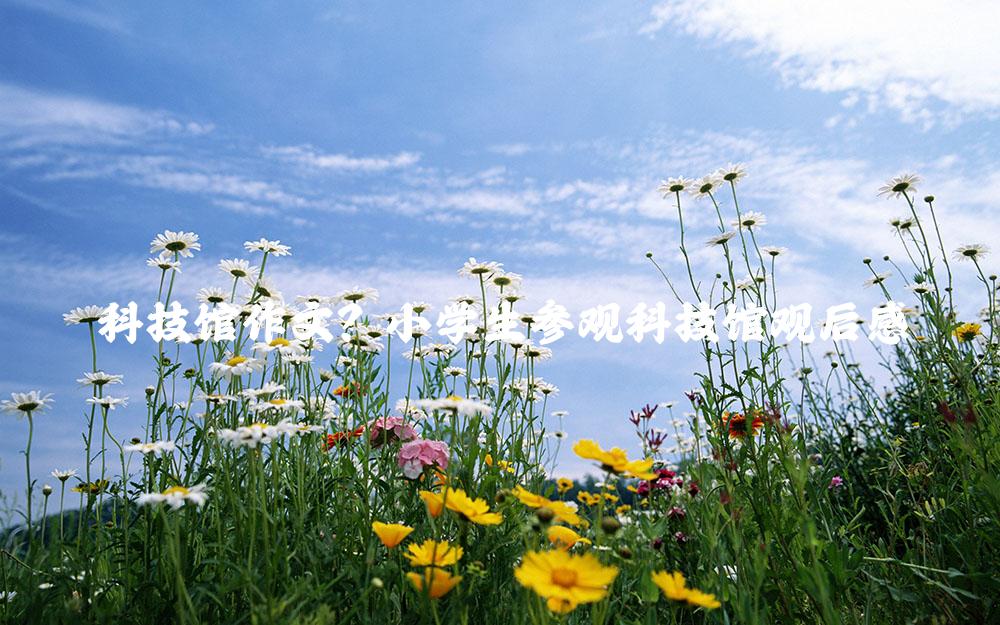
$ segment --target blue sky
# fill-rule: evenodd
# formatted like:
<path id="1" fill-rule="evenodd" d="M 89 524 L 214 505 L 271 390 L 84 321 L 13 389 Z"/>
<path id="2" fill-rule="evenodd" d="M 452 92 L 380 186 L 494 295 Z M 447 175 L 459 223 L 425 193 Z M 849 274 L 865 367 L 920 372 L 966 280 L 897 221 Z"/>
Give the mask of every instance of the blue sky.
<path id="1" fill-rule="evenodd" d="M 1000 52 L 989 25 L 1000 21 L 996 4 L 973 2 L 960 13 L 922 2 L 842 3 L 829 7 L 777 2 L 521 3 L 443 6 L 438 3 L 245 3 L 238 12 L 200 3 L 0 2 L 0 291 L 1 393 L 34 389 L 56 393 L 56 407 L 39 421 L 34 473 L 82 464 L 79 437 L 86 391 L 73 384 L 88 362 L 86 336 L 62 324 L 61 313 L 80 305 L 151 297 L 158 277 L 143 265 L 150 238 L 164 229 L 197 231 L 205 249 L 183 268 L 182 294 L 223 282 L 213 267 L 219 258 L 241 257 L 243 241 L 264 236 L 290 244 L 295 254 L 273 266 L 284 293 L 330 292 L 360 284 L 379 288 L 386 308 L 421 298 L 437 304 L 468 289 L 454 273 L 469 255 L 496 260 L 526 276 L 527 309 L 553 298 L 576 312 L 595 304 L 670 301 L 643 254 L 650 249 L 679 277 L 675 213 L 654 190 L 662 177 L 703 175 L 729 162 L 746 162 L 745 206 L 769 216 L 762 239 L 792 249 L 779 271 L 786 301 L 874 303 L 859 258 L 899 252 L 887 222 L 903 208 L 874 197 L 883 180 L 902 171 L 919 171 L 938 199 L 951 243 L 998 242 L 1000 221 L 993 204 L 1000 187 L 996 117 L 1000 111 Z M 691 350 L 675 339 L 662 345 L 610 345 L 566 338 L 543 373 L 562 390 L 551 407 L 567 409 L 570 439 L 598 435 L 604 443 L 631 444 L 626 411 L 648 402 L 676 400 L 693 384 Z M 101 367 L 127 376 L 125 394 L 139 400 L 149 377 L 147 343 L 102 345 Z M 8 494 L 20 484 L 25 423 L 7 417 L 0 422 L 0 488 Z M 135 407 L 115 412 L 116 431 L 130 438 L 141 419 Z M 697 242 L 711 234 L 710 217 L 691 203 L 690 227 Z M 695 267 L 707 276 L 715 272 L 716 254 L 696 244 Z M 583 469 L 564 454 L 566 473 Z"/>

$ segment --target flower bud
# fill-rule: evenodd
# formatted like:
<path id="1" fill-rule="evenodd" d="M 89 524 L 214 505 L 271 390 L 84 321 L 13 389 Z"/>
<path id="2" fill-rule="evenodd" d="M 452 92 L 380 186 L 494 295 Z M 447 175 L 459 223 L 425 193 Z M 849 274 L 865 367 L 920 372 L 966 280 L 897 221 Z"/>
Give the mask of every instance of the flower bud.
<path id="1" fill-rule="evenodd" d="M 47 497 L 51 494 L 53 490 L 51 486 L 47 484 L 45 484 L 42 489 L 42 491 L 43 495 Z"/>
<path id="2" fill-rule="evenodd" d="M 541 507 L 535 510 L 535 515 L 539 521 L 545 524 L 551 523 L 555 516 L 554 512 L 551 508 L 545 507 Z"/>
<path id="3" fill-rule="evenodd" d="M 608 534 L 613 534 L 617 532 L 621 527 L 621 523 L 617 519 L 613 517 L 603 517 L 600 522 L 600 525 L 603 531 Z"/>

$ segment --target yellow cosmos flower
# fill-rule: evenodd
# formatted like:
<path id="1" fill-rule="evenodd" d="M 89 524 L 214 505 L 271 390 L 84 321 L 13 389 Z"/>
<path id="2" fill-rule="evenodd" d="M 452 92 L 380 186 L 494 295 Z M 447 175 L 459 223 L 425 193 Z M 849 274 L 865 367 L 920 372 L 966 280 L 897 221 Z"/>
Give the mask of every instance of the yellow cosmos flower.
<path id="1" fill-rule="evenodd" d="M 442 567 L 452 565 L 458 562 L 464 553 L 461 546 L 453 546 L 446 542 L 439 542 L 428 539 L 419 545 L 413 544 L 409 545 L 408 552 L 405 556 L 412 566 L 431 566 Z"/>
<path id="2" fill-rule="evenodd" d="M 625 514 L 632 510 L 632 506 L 625 504 L 616 507 L 616 514 L 620 516 Z"/>
<path id="3" fill-rule="evenodd" d="M 601 497 L 599 495 L 593 494 L 585 491 L 581 491 L 577 493 L 577 498 L 580 503 L 591 506 L 596 505 L 601 501 Z"/>
<path id="4" fill-rule="evenodd" d="M 953 333 L 959 342 L 968 342 L 973 340 L 981 334 L 981 325 L 977 323 L 964 323 L 955 328 Z"/>
<path id="5" fill-rule="evenodd" d="M 502 514 L 490 512 L 487 502 L 480 498 L 472 498 L 461 489 L 446 489 L 443 497 L 445 507 L 458 514 L 466 520 L 481 525 L 496 525 L 502 522 Z"/>
<path id="6" fill-rule="evenodd" d="M 692 588 L 687 587 L 684 575 L 678 571 L 671 573 L 664 571 L 659 571 L 652 574 L 652 580 L 662 591 L 668 599 L 685 602 L 691 605 L 712 609 L 720 607 L 721 603 L 717 601 L 714 595 Z"/>
<path id="7" fill-rule="evenodd" d="M 653 464 L 653 458 L 643 460 L 629 461 L 624 450 L 616 447 L 605 452 L 596 442 L 588 439 L 583 439 L 574 444 L 573 450 L 579 457 L 599 462 L 603 470 L 646 480 L 656 479 L 657 475 L 650 470 Z"/>
<path id="8" fill-rule="evenodd" d="M 567 492 L 572 489 L 574 484 L 573 481 L 567 478 L 559 478 L 557 481 L 558 492 L 562 494 Z"/>
<path id="9" fill-rule="evenodd" d="M 410 582 L 418 592 L 427 592 L 431 599 L 437 599 L 443 596 L 452 590 L 461 580 L 462 576 L 454 575 L 443 569 L 433 567 L 429 567 L 424 569 L 423 573 L 408 572 L 406 576 Z"/>
<path id="10" fill-rule="evenodd" d="M 444 508 L 444 500 L 442 495 L 429 491 L 424 490 L 419 491 L 419 495 L 425 503 L 430 516 L 436 518 L 440 516 Z"/>
<path id="11" fill-rule="evenodd" d="M 549 541 L 556 547 L 564 550 L 568 550 L 578 543 L 587 544 L 591 544 L 590 540 L 582 536 L 572 529 L 564 526 L 554 525 L 549 527 L 547 534 Z"/>
<path id="12" fill-rule="evenodd" d="M 596 557 L 589 553 L 578 555 L 559 550 L 542 552 L 530 551 L 525 554 L 522 562 L 514 571 L 517 581 L 547 600 L 547 604 L 550 610 L 560 613 L 567 613 L 580 604 L 601 601 L 608 593 L 608 587 L 614 580 L 618 573 L 617 567 L 602 565 Z"/>
<path id="13" fill-rule="evenodd" d="M 565 502 L 556 500 L 549 500 L 548 498 L 532 493 L 520 486 L 514 488 L 513 493 L 522 504 L 532 508 L 540 508 L 545 507 L 551 510 L 559 520 L 570 525 L 576 526 L 580 524 L 581 520 L 576 511 L 569 505 Z"/>
<path id="14" fill-rule="evenodd" d="M 400 524 L 388 524 L 376 521 L 372 523 L 372 529 L 384 546 L 390 549 L 397 547 L 415 528 Z"/>

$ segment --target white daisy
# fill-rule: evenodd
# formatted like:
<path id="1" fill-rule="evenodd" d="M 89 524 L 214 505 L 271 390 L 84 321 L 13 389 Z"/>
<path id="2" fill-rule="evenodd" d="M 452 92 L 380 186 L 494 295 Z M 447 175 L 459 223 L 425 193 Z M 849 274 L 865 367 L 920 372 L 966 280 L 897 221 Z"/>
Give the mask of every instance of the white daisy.
<path id="1" fill-rule="evenodd" d="M 249 278 L 257 273 L 257 268 L 251 266 L 247 260 L 241 259 L 224 259 L 220 261 L 218 266 L 221 271 L 236 279 L 244 279 Z"/>
<path id="2" fill-rule="evenodd" d="M 51 476 L 63 482 L 77 475 L 77 471 L 74 469 L 70 469 L 66 470 L 54 470 L 51 472 Z"/>
<path id="3" fill-rule="evenodd" d="M 229 295 L 225 290 L 215 287 L 207 287 L 199 290 L 196 296 L 197 301 L 206 304 L 214 304 L 212 305 L 223 303 L 228 299 Z"/>
<path id="4" fill-rule="evenodd" d="M 551 411 L 550 416 L 561 419 L 569 415 L 569 412 L 565 410 L 557 410 L 552 412 Z"/>
<path id="5" fill-rule="evenodd" d="M 760 248 L 762 252 L 772 257 L 776 257 L 787 253 L 788 252 L 787 248 L 776 246 L 769 246 L 763 246 Z"/>
<path id="6" fill-rule="evenodd" d="M 680 193 L 689 190 L 693 189 L 696 183 L 692 180 L 684 177 L 676 177 L 661 181 L 657 189 L 664 198 L 668 197 L 672 194 Z"/>
<path id="7" fill-rule="evenodd" d="M 537 346 L 528 341 L 522 349 L 523 356 L 539 361 L 549 360 L 552 356 L 553 353 L 551 349 L 541 346 Z"/>
<path id="8" fill-rule="evenodd" d="M 119 374 L 109 374 L 103 371 L 85 372 L 83 377 L 75 381 L 82 386 L 103 386 L 107 384 L 122 384 L 124 376 Z"/>
<path id="9" fill-rule="evenodd" d="M 466 375 L 466 370 L 462 367 L 454 366 L 450 366 L 443 369 L 443 374 L 453 377 L 458 377 Z"/>
<path id="10" fill-rule="evenodd" d="M 242 390 L 239 394 L 245 397 L 256 399 L 266 395 L 278 393 L 286 389 L 285 385 L 272 382 L 268 382 L 258 388 L 250 388 Z"/>
<path id="11" fill-rule="evenodd" d="M 922 181 L 916 174 L 904 174 L 890 179 L 886 184 L 879 188 L 877 196 L 883 196 L 887 198 L 896 197 L 916 191 L 916 186 Z"/>
<path id="12" fill-rule="evenodd" d="M 137 452 L 146 455 L 150 455 L 158 456 L 175 450 L 177 445 L 172 441 L 164 440 L 145 443 L 131 444 L 127 445 L 123 448 L 125 452 Z"/>
<path id="13" fill-rule="evenodd" d="M 516 290 L 520 288 L 523 278 L 521 275 L 513 272 L 497 271 L 490 276 L 489 283 L 500 290 L 505 291 Z"/>
<path id="14" fill-rule="evenodd" d="M 239 377 L 262 369 L 264 364 L 261 360 L 244 356 L 230 356 L 225 361 L 210 363 L 209 368 L 214 377 L 223 377 L 230 378 L 234 376 Z"/>
<path id="15" fill-rule="evenodd" d="M 767 221 L 766 216 L 758 212 L 751 211 L 742 214 L 738 220 L 732 221 L 731 225 L 736 228 L 744 228 L 749 229 L 766 225 Z"/>
<path id="16" fill-rule="evenodd" d="M 276 337 L 269 342 L 258 342 L 254 344 L 253 349 L 256 352 L 269 353 L 273 351 L 277 351 L 284 356 L 301 354 L 304 350 L 300 340 L 290 340 L 283 337 Z"/>
<path id="17" fill-rule="evenodd" d="M 689 192 L 696 197 L 705 197 L 716 191 L 723 181 L 717 174 L 709 174 L 694 182 L 689 189 Z"/>
<path id="18" fill-rule="evenodd" d="M 257 241 L 245 241 L 244 248 L 248 251 L 258 251 L 276 257 L 291 255 L 290 247 L 286 245 L 281 245 L 279 240 L 271 241 L 262 238 Z"/>
<path id="19" fill-rule="evenodd" d="M 105 314 L 107 307 L 92 305 L 75 308 L 67 313 L 63 314 L 63 318 L 66 325 L 76 325 L 86 323 L 94 323 L 101 319 Z"/>
<path id="20" fill-rule="evenodd" d="M 419 399 L 411 401 L 411 405 L 426 412 L 441 411 L 445 411 L 464 416 L 486 415 L 490 415 L 492 411 L 491 407 L 485 403 L 456 396 L 451 396 L 439 399 Z"/>
<path id="21" fill-rule="evenodd" d="M 282 398 L 273 398 L 271 399 L 258 401 L 249 408 L 254 412 L 276 411 L 296 413 L 304 408 L 304 402 L 297 400 L 293 400 Z"/>
<path id="22" fill-rule="evenodd" d="M 726 182 L 734 184 L 747 176 L 745 167 L 741 162 L 736 164 L 730 164 L 726 167 L 719 170 L 714 175 Z"/>
<path id="23" fill-rule="evenodd" d="M 334 297 L 316 294 L 310 294 L 308 295 L 300 295 L 295 297 L 295 302 L 299 304 L 315 304 L 319 306 L 332 305 Z"/>
<path id="24" fill-rule="evenodd" d="M 228 402 L 234 402 L 239 401 L 237 397 L 232 395 L 217 393 L 207 393 L 201 392 L 194 398 L 199 401 L 203 401 L 210 404 L 216 404 L 216 405 Z"/>
<path id="25" fill-rule="evenodd" d="M 26 393 L 21 393 L 15 392 L 11 393 L 11 399 L 0 402 L 0 407 L 6 412 L 26 415 L 30 413 L 38 413 L 47 410 L 53 402 L 51 398 L 52 394 L 41 395 L 40 391 L 30 391 Z"/>
<path id="26" fill-rule="evenodd" d="M 141 506 L 149 505 L 168 504 L 174 511 L 189 503 L 200 508 L 207 502 L 206 486 L 201 484 L 190 487 L 179 486 L 173 486 L 160 493 L 141 493 L 137 499 L 137 504 Z"/>
<path id="27" fill-rule="evenodd" d="M 151 258 L 146 261 L 147 266 L 157 268 L 163 271 L 173 270 L 179 273 L 181 272 L 181 265 L 180 261 L 175 259 L 172 255 L 162 251 L 157 257 Z"/>
<path id="28" fill-rule="evenodd" d="M 201 248 L 198 235 L 192 232 L 185 232 L 181 231 L 175 232 L 166 229 L 163 233 L 157 235 L 150 243 L 150 253 L 163 252 L 168 252 L 177 254 L 184 257 L 192 257 L 194 251 L 199 251 Z"/>
<path id="29" fill-rule="evenodd" d="M 909 289 L 913 292 L 920 295 L 930 293 L 932 289 L 928 283 L 922 282 L 924 283 L 915 283 L 908 286 Z"/>
<path id="30" fill-rule="evenodd" d="M 957 248 L 954 253 L 955 258 L 959 260 L 967 260 L 974 261 L 978 260 L 989 253 L 989 248 L 982 244 L 973 244 L 969 245 L 965 245 Z"/>
<path id="31" fill-rule="evenodd" d="M 358 304 L 362 302 L 377 303 L 379 296 L 378 290 L 356 286 L 337 294 L 334 299 L 337 303 L 341 303 L 345 302 Z"/>
<path id="32" fill-rule="evenodd" d="M 884 272 L 873 275 L 873 277 L 865 281 L 864 284 L 865 287 L 869 287 L 881 284 L 890 277 L 892 276 L 892 272 Z"/>
<path id="33" fill-rule="evenodd" d="M 114 410 L 118 407 L 127 405 L 128 399 L 127 397 L 122 397 L 120 398 L 111 396 L 95 397 L 87 398 L 86 402 L 91 404 L 100 406 L 108 410 Z"/>
<path id="34" fill-rule="evenodd" d="M 729 231 L 717 235 L 707 240 L 705 244 L 710 247 L 713 246 L 723 245 L 733 238 L 737 233 L 734 231 Z"/>
<path id="35" fill-rule="evenodd" d="M 465 276 L 476 277 L 489 275 L 501 270 L 502 263 L 490 261 L 477 261 L 474 257 L 470 257 L 459 271 L 459 276 Z"/>
<path id="36" fill-rule="evenodd" d="M 253 282 L 253 288 L 254 294 L 260 298 L 281 301 L 282 295 L 273 282 L 268 276 L 262 276 L 260 279 Z"/>

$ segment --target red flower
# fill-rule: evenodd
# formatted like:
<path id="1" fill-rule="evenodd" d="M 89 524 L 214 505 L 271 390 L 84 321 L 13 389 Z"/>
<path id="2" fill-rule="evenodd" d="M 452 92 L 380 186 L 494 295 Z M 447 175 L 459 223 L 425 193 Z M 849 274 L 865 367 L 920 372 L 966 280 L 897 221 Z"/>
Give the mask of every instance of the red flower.
<path id="1" fill-rule="evenodd" d="M 364 393 L 359 382 L 351 382 L 346 385 L 342 385 L 338 387 L 333 391 L 333 395 L 339 397 L 356 397 Z"/>
<path id="2" fill-rule="evenodd" d="M 763 419 L 760 411 L 754 411 L 752 420 L 749 425 L 745 416 L 739 413 L 723 413 L 723 422 L 727 428 L 730 437 L 735 438 L 742 438 L 748 434 L 755 434 L 763 425 Z"/>
<path id="3" fill-rule="evenodd" d="M 324 451 L 329 451 L 336 446 L 339 445 L 348 443 L 350 439 L 360 437 L 364 432 L 364 426 L 360 426 L 354 430 L 339 432 L 327 435 L 324 447 Z"/>

